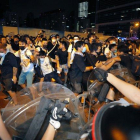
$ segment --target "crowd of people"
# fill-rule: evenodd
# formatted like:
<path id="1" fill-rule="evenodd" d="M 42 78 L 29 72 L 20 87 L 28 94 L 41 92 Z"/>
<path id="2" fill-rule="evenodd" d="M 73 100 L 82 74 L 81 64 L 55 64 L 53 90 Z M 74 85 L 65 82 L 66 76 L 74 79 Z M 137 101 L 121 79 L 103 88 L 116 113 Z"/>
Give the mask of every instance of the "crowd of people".
<path id="1" fill-rule="evenodd" d="M 139 79 L 140 73 L 140 45 L 138 41 L 127 40 L 123 41 L 115 37 L 110 37 L 102 43 L 96 35 L 92 33 L 88 34 L 87 38 L 82 38 L 77 35 L 71 36 L 73 35 L 69 34 L 65 37 L 60 38 L 59 34 L 53 35 L 52 34 L 48 40 L 41 32 L 35 37 L 27 35 L 2 36 L 0 36 L 0 68 L 1 72 L 0 76 L 1 88 L 6 95 L 5 100 L 13 99 L 13 105 L 17 105 L 18 103 L 16 95 L 18 91 L 27 87 L 31 92 L 33 83 L 51 82 L 55 82 L 63 85 L 71 89 L 74 93 L 77 96 L 87 90 L 87 84 L 88 78 L 91 72 L 95 70 L 96 77 L 99 81 L 103 81 L 108 80 L 111 84 L 119 89 L 124 95 L 130 99 L 133 95 L 129 92 L 135 90 L 137 92 L 135 97 L 131 100 L 138 104 L 139 104 L 139 89 L 129 86 L 131 89 L 130 91 L 126 88 L 122 89 L 118 83 L 122 83 L 123 86 L 128 86 L 126 83 L 121 81 L 115 77 L 111 74 L 107 74 L 106 70 L 114 69 L 114 68 L 123 66 L 130 70 L 133 75 L 136 79 Z M 24 96 L 28 95 L 28 92 L 20 94 L 20 96 Z M 32 94 L 34 100 L 36 98 L 34 94 Z M 50 127 L 55 124 L 54 122 Z M 41 87 L 40 90 L 41 93 Z"/>
<path id="2" fill-rule="evenodd" d="M 53 33 L 48 40 L 41 32 L 35 37 L 27 35 L 19 36 L 21 35 L 9 36 L 0 36 L 0 55 L 1 59 L 0 63 L 1 75 L 1 84 L 4 90 L 2 91 L 8 96 L 4 99 L 13 99 L 15 105 L 18 104 L 16 97 L 17 87 L 25 88 L 26 87 L 30 89 L 33 83 L 38 82 L 55 82 L 63 85 L 69 88 L 74 92 L 76 96 L 83 93 L 84 90 L 87 90 L 87 81 L 90 74 L 92 70 L 96 68 L 100 68 L 104 70 L 107 70 L 120 64 L 132 71 L 135 76 L 139 76 L 139 67 L 136 65 L 136 69 L 132 68 L 133 63 L 134 59 L 139 60 L 140 51 L 139 48 L 139 44 L 135 41 L 128 40 L 124 41 L 119 40 L 115 37 L 111 37 L 104 41 L 105 42 L 100 42 L 99 38 L 92 33 L 88 34 L 87 38 L 81 38 L 77 35 L 72 36 L 70 34 L 65 37 L 60 38 L 58 34 L 54 35 Z M 23 96 L 29 93 L 24 93 L 20 95 Z M 33 94 L 33 99 L 35 98 Z"/>

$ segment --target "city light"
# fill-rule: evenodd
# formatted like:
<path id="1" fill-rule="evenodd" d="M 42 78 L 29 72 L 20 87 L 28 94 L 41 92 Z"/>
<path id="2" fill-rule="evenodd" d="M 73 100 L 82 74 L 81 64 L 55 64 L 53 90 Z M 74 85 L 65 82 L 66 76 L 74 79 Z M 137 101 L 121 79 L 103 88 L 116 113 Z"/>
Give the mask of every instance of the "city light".
<path id="1" fill-rule="evenodd" d="M 139 25 L 139 23 L 136 23 L 135 26 L 138 27 Z"/>

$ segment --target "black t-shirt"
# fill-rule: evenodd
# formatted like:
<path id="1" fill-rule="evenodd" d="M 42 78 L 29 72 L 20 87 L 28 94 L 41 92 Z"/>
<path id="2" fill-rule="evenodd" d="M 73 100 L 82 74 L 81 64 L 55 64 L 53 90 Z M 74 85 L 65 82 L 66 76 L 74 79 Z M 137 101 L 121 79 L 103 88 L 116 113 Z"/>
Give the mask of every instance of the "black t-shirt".
<path id="1" fill-rule="evenodd" d="M 60 44 L 56 44 L 55 47 L 54 46 L 51 42 L 48 42 L 47 48 L 48 52 L 50 51 L 52 52 L 49 53 L 49 55 L 50 57 L 54 59 L 55 59 L 55 54 L 58 49 L 59 45 Z M 55 48 L 51 51 L 51 50 L 53 47 Z"/>
<path id="2" fill-rule="evenodd" d="M 71 81 L 82 82 L 82 75 L 85 70 L 86 66 L 84 62 L 84 57 L 78 54 L 75 54 L 73 62 L 72 66 L 71 64 L 70 77 Z"/>
<path id="3" fill-rule="evenodd" d="M 5 56 L 4 60 L 1 66 L 1 74 L 3 79 L 9 79 L 13 77 L 13 67 L 17 67 L 15 68 L 19 67 L 17 65 L 17 61 L 15 55 L 9 52 L 5 55 Z"/>
<path id="4" fill-rule="evenodd" d="M 132 66 L 132 61 L 129 55 L 120 55 L 121 60 L 120 64 L 124 66 L 130 70 Z"/>
<path id="5" fill-rule="evenodd" d="M 58 49 L 56 53 L 56 54 L 59 58 L 59 61 L 61 65 L 66 64 L 67 64 L 67 60 L 68 54 L 67 50 L 63 51 L 60 49 Z"/>

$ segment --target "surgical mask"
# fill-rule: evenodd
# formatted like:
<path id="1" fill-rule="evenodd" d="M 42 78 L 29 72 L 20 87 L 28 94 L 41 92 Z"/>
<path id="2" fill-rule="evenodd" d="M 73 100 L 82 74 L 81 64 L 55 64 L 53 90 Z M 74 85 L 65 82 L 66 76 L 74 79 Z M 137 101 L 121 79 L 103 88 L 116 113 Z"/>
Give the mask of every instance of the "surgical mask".
<path id="1" fill-rule="evenodd" d="M 84 47 L 82 51 L 83 53 L 86 52 L 86 47 Z"/>
<path id="2" fill-rule="evenodd" d="M 58 41 L 61 39 L 57 38 L 57 42 Z"/>
<path id="3" fill-rule="evenodd" d="M 113 51 L 115 52 L 113 53 L 117 53 L 117 49 Z"/>
<path id="4" fill-rule="evenodd" d="M 20 46 L 20 49 L 23 50 L 25 49 L 25 46 Z"/>
<path id="5" fill-rule="evenodd" d="M 45 59 L 46 58 L 40 58 L 40 62 L 43 63 Z"/>
<path id="6" fill-rule="evenodd" d="M 56 41 L 56 39 L 52 39 L 52 43 L 55 43 Z"/>
<path id="7" fill-rule="evenodd" d="M 0 57 L 1 57 L 5 56 L 5 53 L 0 53 Z"/>
<path id="8" fill-rule="evenodd" d="M 74 43 L 78 42 L 78 40 L 74 40 Z"/>

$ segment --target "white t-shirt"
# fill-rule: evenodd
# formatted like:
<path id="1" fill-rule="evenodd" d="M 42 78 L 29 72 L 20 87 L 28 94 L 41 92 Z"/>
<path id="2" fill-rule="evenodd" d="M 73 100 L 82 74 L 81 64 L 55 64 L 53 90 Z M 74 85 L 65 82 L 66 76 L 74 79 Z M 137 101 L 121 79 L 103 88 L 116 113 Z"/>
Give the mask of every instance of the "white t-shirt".
<path id="1" fill-rule="evenodd" d="M 107 47 L 106 49 L 105 47 L 104 55 L 110 54 L 109 55 L 110 59 L 111 57 L 111 50 L 110 52 L 109 47 Z"/>
<path id="2" fill-rule="evenodd" d="M 26 48 L 27 49 L 21 50 L 19 50 L 21 61 L 22 64 L 23 64 L 28 62 L 30 63 L 27 65 L 22 65 L 22 73 L 23 72 L 33 72 L 34 71 L 34 67 L 33 63 L 29 62 L 31 60 L 28 60 L 30 59 L 26 57 L 28 56 L 29 58 L 32 54 L 31 51 Z"/>
<path id="3" fill-rule="evenodd" d="M 70 44 L 68 49 L 68 53 L 71 53 L 70 64 L 72 64 L 74 59 L 75 53 L 76 52 L 75 48 L 72 47 L 72 44 Z"/>
<path id="4" fill-rule="evenodd" d="M 40 64 L 43 75 L 45 76 L 45 75 L 50 73 L 54 71 L 54 69 L 50 63 L 50 61 L 48 57 L 46 57 L 45 56 L 44 61 L 41 61 L 40 59 Z"/>

